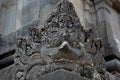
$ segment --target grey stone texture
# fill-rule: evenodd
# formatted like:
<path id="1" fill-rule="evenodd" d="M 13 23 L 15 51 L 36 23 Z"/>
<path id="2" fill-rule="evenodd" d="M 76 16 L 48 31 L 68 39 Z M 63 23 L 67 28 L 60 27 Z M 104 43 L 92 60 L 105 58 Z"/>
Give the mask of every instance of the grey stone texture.
<path id="1" fill-rule="evenodd" d="M 114 0 L 10 0 L 12 1 L 6 0 L 1 0 L 0 3 L 0 56 L 5 53 L 15 49 L 16 53 L 11 56 L 14 56 L 14 64 L 4 69 L 0 70 L 0 80 L 119 80 L 120 78 L 120 73 L 119 75 L 120 67 L 119 63 L 120 55 L 120 22 L 119 18 L 120 16 L 119 11 L 120 5 L 119 7 L 120 1 Z M 115 63 L 111 62 L 115 59 Z M 105 62 L 104 58 L 108 61 Z M 105 58 L 109 56 L 109 59 Z"/>
<path id="2" fill-rule="evenodd" d="M 13 65 L 10 66 L 1 70 L 0 71 L 0 80 L 14 80 L 14 70 L 15 66 Z"/>
<path id="3" fill-rule="evenodd" d="M 80 76 L 81 75 L 74 72 L 70 72 L 66 70 L 60 69 L 62 70 L 58 70 L 54 72 L 50 73 L 46 75 L 44 75 L 38 78 L 38 80 L 40 79 L 43 80 L 91 80 Z"/>
<path id="4" fill-rule="evenodd" d="M 67 80 L 71 78 L 72 80 L 76 79 L 77 80 L 88 80 L 86 79 L 91 80 L 89 79 L 96 80 L 100 80 L 104 79 L 109 80 L 109 76 L 110 78 L 112 74 L 106 71 L 105 67 L 104 66 L 105 61 L 104 58 L 104 48 L 102 39 L 94 36 L 95 37 L 91 36 L 95 34 L 96 33 L 92 33 L 93 29 L 89 27 L 86 27 L 82 26 L 77 15 L 73 4 L 67 0 L 61 0 L 61 1 L 57 3 L 56 7 L 55 7 L 50 15 L 45 22 L 43 27 L 36 27 L 41 25 L 40 24 L 34 25 L 30 25 L 33 27 L 28 28 L 28 33 L 26 36 L 17 38 L 16 52 L 14 56 L 15 64 L 16 68 L 15 69 L 15 75 L 14 79 L 17 80 L 31 80 L 35 79 L 48 80 L 54 79 L 52 80 L 60 79 L 60 75 L 61 77 L 62 75 L 61 80 Z M 72 74 L 70 74 L 74 72 L 75 74 L 79 74 L 79 76 Z M 62 74 L 64 71 L 65 70 L 66 75 Z M 69 76 L 66 74 L 69 73 Z"/>

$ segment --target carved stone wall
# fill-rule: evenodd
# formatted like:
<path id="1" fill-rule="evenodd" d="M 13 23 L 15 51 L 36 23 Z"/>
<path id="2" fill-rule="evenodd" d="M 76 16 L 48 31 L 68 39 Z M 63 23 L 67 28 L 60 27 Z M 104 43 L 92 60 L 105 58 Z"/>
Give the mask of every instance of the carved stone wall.
<path id="1" fill-rule="evenodd" d="M 119 25 L 119 5 L 119 1 L 115 0 L 14 0 L 10 1 L 16 3 L 15 6 L 17 10 L 13 10 L 16 12 L 15 22 L 14 20 L 8 21 L 12 26 L 11 21 L 15 24 L 13 32 L 15 32 L 5 36 L 0 36 L 0 70 L 1 66 L 5 68 L 0 71 L 0 80 L 119 80 L 120 65 L 119 44 Z M 13 58 L 8 59 L 8 54 L 1 58 L 1 55 L 5 55 L 3 54 L 10 51 L 16 51 L 14 55 L 13 54 L 10 56 L 14 56 L 14 64 L 6 68 L 6 64 L 8 65 L 10 61 L 13 62 Z M 1 7 L 8 7 L 9 0 L 0 0 L 0 10 L 4 12 Z M 0 34 L 6 31 L 4 26 L 0 26 Z M 0 24 L 7 25 L 2 22 L 2 16 L 0 12 Z M 9 27 L 9 25 L 8 28 L 13 29 Z M 3 4 L 4 1 L 4 6 Z"/>
<path id="2" fill-rule="evenodd" d="M 38 79 L 45 80 L 59 80 L 58 74 L 62 77 L 63 77 L 62 73 L 66 73 L 67 74 L 63 76 L 67 78 L 59 79 L 61 80 L 65 80 L 69 79 L 74 80 L 82 80 L 92 80 L 108 80 L 110 79 L 106 79 L 110 77 L 110 73 L 107 72 L 104 65 L 105 61 L 104 60 L 104 52 L 102 40 L 101 38 L 93 38 L 94 33 L 92 28 L 88 28 L 84 27 L 81 25 L 78 17 L 75 11 L 73 4 L 67 0 L 61 0 L 56 6 L 56 7 L 46 21 L 44 25 L 44 27 L 37 27 L 38 25 L 32 27 L 28 29 L 28 35 L 24 37 L 18 37 L 17 40 L 17 46 L 15 56 L 14 55 L 16 69 L 15 74 L 15 80 L 40 80 Z M 73 78 L 75 77 L 69 78 L 70 77 L 66 77 L 72 74 L 79 77 Z"/>

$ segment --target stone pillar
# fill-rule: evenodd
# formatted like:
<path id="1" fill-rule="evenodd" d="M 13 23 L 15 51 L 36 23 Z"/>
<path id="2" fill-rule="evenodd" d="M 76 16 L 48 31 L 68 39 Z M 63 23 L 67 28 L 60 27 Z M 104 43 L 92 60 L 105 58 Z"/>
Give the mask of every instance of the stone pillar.
<path id="1" fill-rule="evenodd" d="M 108 41 L 107 28 L 108 27 L 110 26 L 107 24 L 107 20 L 108 20 L 110 19 L 106 19 L 106 15 L 109 14 L 110 14 L 110 10 L 106 7 L 106 2 L 102 0 L 94 0 L 95 4 L 96 16 L 97 14 L 96 19 L 97 23 L 96 27 L 98 32 L 98 36 L 102 38 L 104 47 L 105 49 L 105 53 L 108 54 L 109 52 L 109 47 L 110 49 L 109 45 L 110 46 Z"/>
<path id="2" fill-rule="evenodd" d="M 118 16 L 119 18 L 119 13 L 113 8 L 111 7 L 114 5 L 111 4 L 110 6 L 109 2 L 107 5 L 107 1 L 105 5 L 105 6 L 107 10 L 105 10 L 105 16 L 106 26 L 106 30 L 108 38 L 108 41 L 110 45 L 108 45 L 112 48 L 110 49 L 113 49 L 114 52 L 119 54 L 120 52 L 120 29 L 119 20 Z"/>

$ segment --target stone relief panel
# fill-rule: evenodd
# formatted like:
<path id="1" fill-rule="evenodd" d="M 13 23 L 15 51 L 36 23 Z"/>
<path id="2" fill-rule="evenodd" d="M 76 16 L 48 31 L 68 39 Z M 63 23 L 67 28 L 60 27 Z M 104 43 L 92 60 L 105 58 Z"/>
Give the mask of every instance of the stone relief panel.
<path id="1" fill-rule="evenodd" d="M 1 17 L 0 24 L 0 34 L 2 34 L 2 36 L 6 36 L 12 33 L 13 32 L 15 32 L 15 21 L 16 7 L 16 2 L 14 0 L 8 1 L 9 0 L 5 0 L 2 2 L 1 0 L 1 6 L 2 4 L 1 8 L 1 12 L 0 15 L 1 13 L 0 19 Z"/>
<path id="2" fill-rule="evenodd" d="M 43 28 L 34 27 L 34 26 L 28 29 L 28 36 L 24 37 L 18 37 L 17 40 L 17 44 L 16 53 L 14 56 L 15 64 L 16 68 L 15 75 L 15 80 L 34 80 L 40 79 L 41 76 L 54 72 L 54 71 L 62 69 L 79 74 L 83 77 L 84 77 L 95 80 L 104 80 L 105 78 L 105 73 L 104 62 L 103 55 L 104 57 L 104 52 L 102 44 L 102 39 L 100 38 L 96 38 L 94 39 L 90 36 L 93 35 L 92 30 L 91 28 L 85 28 L 81 25 L 78 17 L 75 11 L 73 4 L 71 3 L 67 0 L 61 0 L 56 6 L 56 7 L 48 18 Z"/>

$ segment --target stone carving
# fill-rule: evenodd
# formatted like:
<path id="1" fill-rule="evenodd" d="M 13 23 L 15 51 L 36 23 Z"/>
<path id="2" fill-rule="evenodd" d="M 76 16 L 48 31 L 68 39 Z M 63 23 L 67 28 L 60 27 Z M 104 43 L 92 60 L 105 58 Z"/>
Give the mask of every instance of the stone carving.
<path id="1" fill-rule="evenodd" d="M 99 52 L 102 47 L 102 39 L 100 38 L 96 38 L 92 40 L 92 46 L 91 47 L 95 46 L 96 50 L 96 54 L 98 50 Z"/>
<path id="2" fill-rule="evenodd" d="M 23 50 L 25 47 L 26 43 L 26 39 L 20 37 L 18 38 L 17 39 L 17 47 L 18 47 Z"/>
<path id="3" fill-rule="evenodd" d="M 90 37 L 92 33 L 92 29 L 90 28 L 83 28 L 84 38 L 85 36 L 84 42 L 87 42 Z"/>
<path id="4" fill-rule="evenodd" d="M 40 43 L 40 38 L 41 38 L 39 30 L 36 28 L 29 28 L 29 31 L 28 32 L 30 37 L 32 38 L 33 42 L 38 43 Z"/>
<path id="5" fill-rule="evenodd" d="M 81 76 L 96 80 L 103 80 L 99 78 L 103 78 L 100 76 L 105 74 L 103 74 L 99 73 L 99 69 L 103 68 L 104 59 L 102 54 L 104 53 L 102 49 L 102 41 L 100 38 L 92 39 L 92 37 L 90 37 L 92 32 L 92 29 L 82 27 L 73 6 L 70 2 L 66 0 L 61 0 L 57 5 L 55 9 L 46 22 L 43 28 L 34 28 L 36 27 L 29 28 L 28 34 L 29 35 L 24 38 L 21 37 L 17 39 L 17 47 L 15 57 L 16 69 L 15 80 L 31 80 L 36 79 L 39 77 L 60 69 L 64 69 L 73 72 L 75 72 L 81 75 Z M 97 64 L 95 60 L 100 57 L 101 60 Z M 91 51 L 94 46 L 96 50 L 92 51 Z M 86 46 L 87 44 L 87 48 Z M 89 50 L 88 48 L 89 46 Z"/>

